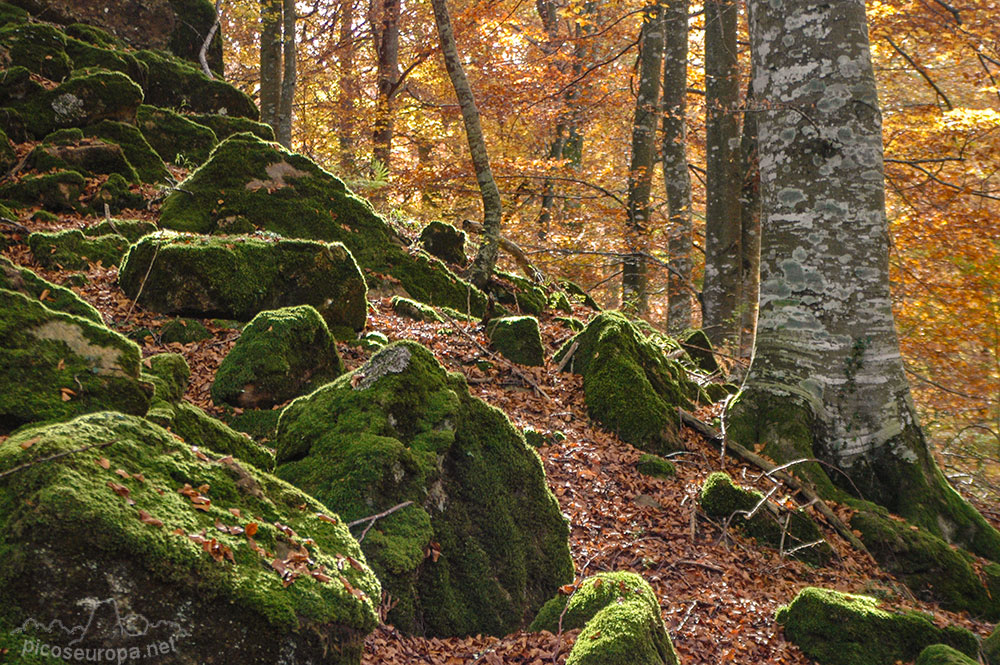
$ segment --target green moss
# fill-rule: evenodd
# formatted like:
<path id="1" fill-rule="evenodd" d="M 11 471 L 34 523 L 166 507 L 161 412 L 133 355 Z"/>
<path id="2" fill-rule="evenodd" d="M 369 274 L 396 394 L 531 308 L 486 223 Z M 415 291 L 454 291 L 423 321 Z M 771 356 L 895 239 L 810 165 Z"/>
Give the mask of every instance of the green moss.
<path id="1" fill-rule="evenodd" d="M 0 24 L 16 24 L 27 23 L 31 15 L 25 10 L 5 2 L 0 2 Z"/>
<path id="2" fill-rule="evenodd" d="M 590 416 L 631 444 L 651 452 L 669 452 L 677 448 L 677 433 L 679 425 L 677 407 L 691 408 L 692 401 L 702 398 L 700 388 L 688 379 L 684 367 L 678 362 L 668 359 L 664 350 L 657 342 L 642 335 L 629 320 L 617 312 L 606 312 L 594 318 L 583 331 L 565 343 L 553 360 L 560 363 L 575 344 L 577 349 L 565 369 L 583 375 L 585 398 Z"/>
<path id="3" fill-rule="evenodd" d="M 321 499 L 348 520 L 365 517 L 410 500 L 413 504 L 374 523 L 361 545 L 387 590 L 398 603 L 388 620 L 403 630 L 431 635 L 505 634 L 517 628 L 562 584 L 573 578 L 565 523 L 546 483 L 540 459 L 502 412 L 471 396 L 461 375 L 448 374 L 425 348 L 411 342 L 398 342 L 377 353 L 365 365 L 285 407 L 279 422 L 277 474 Z"/>
<path id="4" fill-rule="evenodd" d="M 130 245 L 126 238 L 115 235 L 106 235 L 94 237 L 85 236 L 83 232 L 77 229 L 52 233 L 38 232 L 29 235 L 28 244 L 36 260 L 41 265 L 47 268 L 59 267 L 69 270 L 78 270 L 87 269 L 88 265 L 100 261 L 104 266 L 109 267 L 117 265 Z"/>
<path id="5" fill-rule="evenodd" d="M 163 353 L 151 356 L 144 361 L 146 369 L 143 373 L 145 380 L 153 384 L 154 388 L 153 399 L 174 403 L 179 402 L 187 388 L 191 373 L 188 364 L 182 355 L 174 353 Z"/>
<path id="6" fill-rule="evenodd" d="M 72 59 L 66 54 L 66 36 L 60 31 L 50 25 L 42 24 L 21 23 L 0 27 L 0 44 L 9 55 L 10 61 L 50 80 L 61 81 L 69 75 L 73 67 Z"/>
<path id="7" fill-rule="evenodd" d="M 637 464 L 636 468 L 641 474 L 663 479 L 668 479 L 676 476 L 676 468 L 674 464 L 668 460 L 658 456 L 649 454 L 642 454 Z"/>
<path id="8" fill-rule="evenodd" d="M 542 288 L 528 280 L 513 274 L 500 271 L 496 271 L 494 280 L 490 285 L 490 290 L 498 302 L 522 313 L 537 316 L 543 312 L 547 303 L 547 294 Z"/>
<path id="9" fill-rule="evenodd" d="M 39 139 L 60 128 L 87 126 L 105 120 L 135 122 L 137 110 L 142 102 L 142 90 L 126 76 L 117 72 L 98 71 L 73 77 L 52 90 L 38 92 L 10 104 L 22 120 L 26 132 Z"/>
<path id="10" fill-rule="evenodd" d="M 358 331 L 364 327 L 368 313 L 364 281 L 350 253 L 338 243 L 231 236 L 208 237 L 161 232 L 145 236 L 129 250 L 121 264 L 118 280 L 126 294 L 152 310 L 164 313 L 196 316 L 200 318 L 221 317 L 248 320 L 261 311 L 290 305 L 311 304 L 317 309 L 330 326 L 346 326 Z"/>
<path id="11" fill-rule="evenodd" d="M 247 409 L 238 414 L 234 414 L 228 417 L 228 424 L 237 431 L 248 434 L 255 440 L 262 443 L 266 443 L 274 440 L 276 436 L 278 420 L 282 411 L 278 409 L 268 410 L 257 410 Z"/>
<path id="12" fill-rule="evenodd" d="M 680 341 L 680 345 L 687 354 L 697 368 L 709 374 L 720 371 L 720 367 L 713 354 L 713 347 L 708 337 L 703 330 L 699 329 L 690 332 Z"/>
<path id="13" fill-rule="evenodd" d="M 571 596 L 556 596 L 546 603 L 531 624 L 530 630 L 556 633 L 561 626 L 563 631 L 583 628 L 565 662 L 592 665 L 675 665 L 679 662 L 661 618 L 659 604 L 652 589 L 644 579 L 632 572 L 608 572 L 587 578 Z"/>
<path id="14" fill-rule="evenodd" d="M 176 318 L 161 326 L 159 333 L 160 341 L 165 344 L 176 343 L 187 344 L 212 338 L 213 334 L 204 325 L 195 319 Z"/>
<path id="15" fill-rule="evenodd" d="M 158 621 L 177 621 L 187 631 L 182 640 L 185 653 L 197 653 L 200 660 L 278 661 L 290 649 L 300 658 L 346 665 L 359 662 L 364 636 L 376 626 L 380 586 L 346 527 L 328 508 L 270 475 L 233 460 L 213 461 L 161 428 L 139 418 L 105 412 L 82 417 L 67 423 L 29 429 L 0 444 L 0 471 L 28 461 L 92 445 L 108 445 L 23 469 L 0 484 L 0 547 L 5 563 L 0 573 L 0 607 L 7 625 L 19 625 L 28 617 L 41 621 L 78 616 L 73 606 L 83 597 L 118 597 L 132 611 Z M 288 585 L 269 564 L 301 549 L 308 552 L 309 561 Z M 205 511 L 194 510 L 191 499 L 177 491 L 187 483 L 210 500 Z M 199 533 L 231 554 L 216 560 L 196 540 Z M 239 531 L 221 531 L 216 525 L 245 527 L 251 522 L 258 526 L 252 540 Z M 238 640 L 218 640 L 235 624 L 245 631 Z M 310 570 L 326 570 L 327 580 L 314 579 Z M 116 494 L 111 483 L 127 488 L 128 498 Z M 163 526 L 141 521 L 141 510 Z M 35 440 L 27 451 L 20 444 Z"/>
<path id="16" fill-rule="evenodd" d="M 29 175 L 16 182 L 0 186 L 0 197 L 30 205 L 39 204 L 49 209 L 64 211 L 74 211 L 79 205 L 79 198 L 86 183 L 84 177 L 76 171 L 58 171 L 43 175 Z"/>
<path id="17" fill-rule="evenodd" d="M 169 181 L 170 175 L 160 156 L 152 147 L 136 126 L 127 123 L 105 120 L 93 125 L 86 126 L 83 131 L 84 135 L 91 137 L 96 137 L 119 145 L 128 161 L 135 170 L 140 180 L 147 183 L 159 183 Z M 176 153 L 169 157 L 175 157 Z"/>
<path id="18" fill-rule="evenodd" d="M 728 520 L 761 543 L 787 552 L 800 546 L 819 541 L 817 545 L 805 547 L 794 552 L 793 556 L 814 565 L 826 565 L 833 553 L 814 521 L 802 510 L 789 511 L 764 501 L 764 494 L 735 485 L 728 474 L 717 471 L 708 477 L 703 485 L 699 499 L 701 507 L 708 516 L 720 520 Z M 748 513 L 755 513 L 749 518 Z"/>
<path id="19" fill-rule="evenodd" d="M 50 309 L 78 316 L 103 326 L 103 319 L 96 309 L 69 289 L 54 284 L 39 277 L 32 271 L 15 265 L 5 257 L 0 256 L 0 289 L 18 292 L 33 299 L 43 299 L 43 304 Z"/>
<path id="20" fill-rule="evenodd" d="M 6 133 L 0 130 L 0 169 L 5 173 L 9 172 L 17 163 L 18 159 L 12 143 Z"/>
<path id="21" fill-rule="evenodd" d="M 91 25 L 80 23 L 74 23 L 64 27 L 63 30 L 66 35 L 76 39 L 105 49 L 118 50 L 122 50 L 126 48 L 126 43 L 102 29 Z"/>
<path id="22" fill-rule="evenodd" d="M 199 63 L 201 50 L 209 32 L 216 20 L 216 12 L 214 4 L 209 0 L 168 0 L 178 20 L 174 24 L 174 29 L 170 36 L 169 47 L 171 52 L 190 62 Z M 223 72 L 223 50 L 221 33 L 217 31 L 205 54 L 210 69 L 220 78 Z"/>
<path id="23" fill-rule="evenodd" d="M 594 299 L 581 287 L 577 284 L 569 280 L 562 279 L 558 281 L 560 285 L 574 301 L 584 305 L 595 311 L 601 312 L 603 310 Z"/>
<path id="24" fill-rule="evenodd" d="M 45 88 L 39 83 L 32 79 L 32 72 L 25 67 L 18 65 L 13 65 L 0 71 L 0 104 L 7 105 L 18 102 L 29 96 L 43 92 Z M 6 122 L 24 122 L 19 116 L 6 118 Z M 19 142 L 28 139 L 20 136 L 14 140 Z M 5 109 L 8 114 L 11 109 Z"/>
<path id="25" fill-rule="evenodd" d="M 220 365 L 211 388 L 213 402 L 217 404 L 225 403 L 245 408 L 268 408 L 310 391 L 342 374 L 344 370 L 334 339 L 321 315 L 310 305 L 260 312 L 246 327 L 230 352 Z"/>
<path id="26" fill-rule="evenodd" d="M 0 431 L 8 432 L 26 423 L 48 420 L 62 420 L 84 413 L 109 409 L 140 415 L 145 413 L 149 405 L 150 387 L 139 380 L 139 348 L 124 337 L 88 320 L 48 309 L 39 301 L 14 291 L 0 290 L 0 363 L 5 369 L 0 375 Z"/>
<path id="27" fill-rule="evenodd" d="M 544 348 L 542 344 L 538 322 L 534 317 L 526 316 L 518 317 L 503 317 L 490 320 L 486 330 L 492 345 L 507 359 L 517 363 L 532 366 L 544 366 Z"/>
<path id="28" fill-rule="evenodd" d="M 938 537 L 903 521 L 895 521 L 871 511 L 858 511 L 851 520 L 851 528 L 860 532 L 862 541 L 882 567 L 900 579 L 919 597 L 940 603 L 943 608 L 956 611 L 965 610 L 976 616 L 994 620 L 1000 617 L 1000 598 L 994 600 L 970 564 L 968 555 L 954 549 Z"/>
<path id="29" fill-rule="evenodd" d="M 732 395 L 738 393 L 740 387 L 727 383 L 723 384 L 717 383 L 706 383 L 703 387 L 708 399 L 712 403 L 716 403 L 721 401 Z"/>
<path id="30" fill-rule="evenodd" d="M 423 248 L 430 254 L 446 262 L 462 266 L 466 265 L 467 259 L 465 253 L 466 233 L 453 226 L 439 221 L 432 221 L 422 229 L 418 241 Z"/>
<path id="31" fill-rule="evenodd" d="M 202 233 L 214 233 L 236 220 L 283 236 L 342 242 L 351 252 L 364 272 L 370 288 L 385 283 L 399 292 L 400 285 L 414 300 L 482 315 L 487 300 L 481 291 L 456 277 L 443 263 L 421 251 L 405 248 L 403 240 L 366 202 L 352 194 L 342 182 L 305 157 L 288 152 L 277 145 L 243 132 L 231 137 L 219 145 L 208 162 L 189 176 L 178 190 L 166 198 L 161 213 L 161 225 L 165 228 Z"/>
<path id="32" fill-rule="evenodd" d="M 555 291 L 548 297 L 546 307 L 553 310 L 558 310 L 568 314 L 572 314 L 573 310 L 569 299 L 566 293 L 561 291 Z"/>
<path id="33" fill-rule="evenodd" d="M 893 665 L 897 661 L 913 661 L 923 649 L 932 644 L 947 644 L 970 656 L 978 652 L 977 638 L 969 631 L 956 627 L 938 628 L 923 615 L 912 612 L 895 613 L 880 609 L 876 600 L 869 597 L 846 594 L 831 590 L 805 587 L 790 604 L 779 609 L 775 620 L 783 626 L 786 637 L 800 647 L 805 654 L 824 665 Z"/>
<path id="34" fill-rule="evenodd" d="M 194 122 L 172 110 L 143 105 L 138 108 L 138 126 L 142 134 L 149 144 L 164 160 L 185 166 L 188 161 L 198 164 L 205 162 L 212 150 L 218 143 L 215 133 L 209 128 Z"/>
<path id="35" fill-rule="evenodd" d="M 445 319 L 436 312 L 433 307 L 402 296 L 394 296 L 390 302 L 390 306 L 396 314 L 418 321 L 427 322 L 435 322 L 444 323 Z"/>
<path id="36" fill-rule="evenodd" d="M 246 94 L 221 80 L 211 80 L 197 67 L 162 51 L 141 50 L 134 54 L 148 69 L 148 74 L 142 84 L 146 103 L 156 107 L 188 110 L 200 113 L 214 113 L 257 120 L 259 113 L 255 104 Z M 173 156 L 169 156 L 160 153 L 168 160 Z"/>
<path id="37" fill-rule="evenodd" d="M 1000 665 L 1000 628 L 995 628 L 988 638 L 983 641 L 982 646 L 982 651 L 988 665 Z"/>
<path id="38" fill-rule="evenodd" d="M 130 243 L 134 243 L 144 236 L 156 231 L 158 227 L 153 223 L 145 220 L 113 219 L 103 221 L 97 224 L 83 228 L 82 232 L 89 237 L 105 236 L 114 234 L 126 238 Z"/>
<path id="39" fill-rule="evenodd" d="M 65 50 L 72 61 L 74 69 L 98 68 L 123 73 L 135 81 L 142 81 L 146 74 L 147 67 L 125 49 L 107 48 L 82 40 L 67 35 Z"/>
<path id="40" fill-rule="evenodd" d="M 250 133 L 265 141 L 275 141 L 274 129 L 268 125 L 245 118 L 228 115 L 223 115 L 212 113 L 202 113 L 189 116 L 192 121 L 212 129 L 220 142 L 238 133 Z"/>
<path id="41" fill-rule="evenodd" d="M 107 212 L 118 213 L 125 209 L 146 209 L 146 201 L 141 193 L 133 192 L 125 178 L 116 173 L 111 175 L 98 189 L 91 200 L 90 207 L 93 212 L 99 215 Z"/>
<path id="42" fill-rule="evenodd" d="M 526 428 L 523 432 L 524 437 L 527 444 L 535 448 L 540 448 L 548 445 L 549 441 L 547 436 L 543 433 L 531 428 Z"/>
<path id="43" fill-rule="evenodd" d="M 926 647 L 920 654 L 914 665 L 978 665 L 979 661 L 975 660 L 951 647 L 941 644 L 937 644 Z"/>
<path id="44" fill-rule="evenodd" d="M 560 317 L 556 316 L 554 320 L 573 332 L 581 332 L 587 325 L 575 317 Z"/>

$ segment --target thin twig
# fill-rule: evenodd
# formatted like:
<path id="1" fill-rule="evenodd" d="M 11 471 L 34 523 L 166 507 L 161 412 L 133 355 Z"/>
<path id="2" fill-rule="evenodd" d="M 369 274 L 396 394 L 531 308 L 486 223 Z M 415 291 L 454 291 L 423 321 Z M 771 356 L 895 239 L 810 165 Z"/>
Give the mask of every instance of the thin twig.
<path id="1" fill-rule="evenodd" d="M 387 516 L 414 503 L 412 501 L 405 501 L 377 514 L 355 520 L 347 524 L 348 528 L 367 522 L 369 523 L 357 539 L 358 543 L 362 541 L 367 533 L 377 520 Z"/>
<path id="2" fill-rule="evenodd" d="M 559 364 L 556 369 L 557 374 L 563 371 L 565 367 L 572 359 L 579 346 L 579 341 L 574 341 L 568 350 L 566 354 L 562 360 Z"/>

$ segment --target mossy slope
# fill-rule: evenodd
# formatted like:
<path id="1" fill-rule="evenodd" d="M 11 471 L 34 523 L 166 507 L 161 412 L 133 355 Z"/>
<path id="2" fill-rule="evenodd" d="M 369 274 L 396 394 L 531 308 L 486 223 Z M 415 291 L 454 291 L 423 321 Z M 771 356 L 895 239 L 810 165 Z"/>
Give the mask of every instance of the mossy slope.
<path id="1" fill-rule="evenodd" d="M 341 244 L 244 236 L 222 236 L 210 237 L 160 232 L 146 236 L 131 247 L 121 263 L 119 282 L 127 295 L 151 310 L 171 314 L 250 320 L 260 311 L 292 305 L 307 304 L 315 306 L 330 326 L 362 330 L 368 316 L 365 283 L 351 254 Z"/>
<path id="2" fill-rule="evenodd" d="M 374 523 L 361 543 L 374 569 L 397 604 L 388 620 L 406 631 L 431 635 L 506 634 L 523 625 L 558 587 L 572 579 L 567 526 L 547 485 L 540 460 L 503 413 L 470 395 L 462 375 L 448 374 L 425 348 L 409 341 L 386 346 L 361 368 L 288 405 L 279 420 L 277 474 L 324 501 L 348 520 L 363 518 L 410 500 L 414 503 Z"/>
<path id="3" fill-rule="evenodd" d="M 162 209 L 161 224 L 164 228 L 208 234 L 218 232 L 234 224 L 249 225 L 287 237 L 343 242 L 365 272 L 370 286 L 402 287 L 408 295 L 422 302 L 449 306 L 464 312 L 469 306 L 474 314 L 481 315 L 486 302 L 485 296 L 478 290 L 459 279 L 439 260 L 421 251 L 409 249 L 401 238 L 367 203 L 350 192 L 343 182 L 325 171 L 306 157 L 288 152 L 279 146 L 246 133 L 231 136 L 216 148 L 208 162 L 189 176 L 180 188 L 166 199 Z"/>
<path id="4" fill-rule="evenodd" d="M 180 662 L 281 662 L 282 655 L 294 652 L 298 663 L 359 664 L 364 636 L 375 627 L 380 587 L 346 527 L 322 504 L 274 477 L 230 459 L 214 460 L 143 419 L 104 411 L 61 424 L 31 428 L 0 444 L 0 472 L 32 460 L 89 446 L 102 446 L 22 469 L 0 483 L 0 549 L 5 563 L 0 572 L 0 612 L 4 626 L 20 626 L 28 618 L 44 623 L 56 619 L 69 623 L 81 616 L 80 599 L 115 597 L 122 606 L 154 622 L 173 622 Z"/>

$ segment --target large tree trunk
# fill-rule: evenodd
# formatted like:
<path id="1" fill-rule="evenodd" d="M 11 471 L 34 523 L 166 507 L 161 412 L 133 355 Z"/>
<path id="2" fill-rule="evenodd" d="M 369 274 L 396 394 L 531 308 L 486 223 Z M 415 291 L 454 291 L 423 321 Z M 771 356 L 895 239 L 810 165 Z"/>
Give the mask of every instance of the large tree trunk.
<path id="1" fill-rule="evenodd" d="M 373 133 L 373 160 L 377 162 L 388 172 L 390 163 L 393 134 L 393 114 L 392 103 L 398 81 L 400 0 L 378 0 L 382 10 L 377 14 L 375 37 L 377 56 L 377 94 Z"/>
<path id="2" fill-rule="evenodd" d="M 745 104 L 748 111 L 744 115 L 741 149 L 740 170 L 742 177 L 742 187 L 740 200 L 741 254 L 741 302 L 739 308 L 741 318 L 740 329 L 740 357 L 749 357 L 752 350 L 754 334 L 756 327 L 759 292 L 760 258 L 760 216 L 758 127 L 757 115 L 753 110 L 752 82 L 748 87 Z M 751 66 L 751 82 L 753 77 L 753 70 Z"/>
<path id="3" fill-rule="evenodd" d="M 662 4 L 665 0 L 658 0 L 647 5 L 643 18 L 638 59 L 638 88 L 632 132 L 632 149 L 628 185 L 626 237 L 629 253 L 625 260 L 622 282 L 622 305 L 624 310 L 634 314 L 645 314 L 648 299 L 646 255 L 648 251 L 648 224 L 650 216 L 649 202 L 656 151 L 655 137 L 659 105 L 660 79 L 663 60 L 664 33 Z"/>
<path id="4" fill-rule="evenodd" d="M 883 505 L 929 531 L 993 559 L 1000 557 L 1000 536 L 947 483 L 934 462 L 920 428 L 904 372 L 891 309 L 888 272 L 888 227 L 885 213 L 881 119 L 870 56 L 863 0 L 760 1 L 753 3 L 751 30 L 755 70 L 753 93 L 758 101 L 762 214 L 761 287 L 755 355 L 745 387 L 728 415 L 728 435 L 746 445 L 766 444 L 765 453 L 779 461 L 817 457 L 840 470 L 828 475 L 818 464 L 796 464 L 795 471 L 811 479 L 826 496 L 843 496 L 846 491 Z"/>
<path id="5" fill-rule="evenodd" d="M 459 56 L 446 0 L 432 0 L 435 21 L 447 71 L 456 93 L 461 111 L 483 205 L 483 233 L 477 255 L 469 271 L 470 281 L 482 289 L 492 276 L 498 255 L 502 210 L 501 197 L 491 169 L 479 114 L 472 91 L 467 79 Z"/>
<path id="6" fill-rule="evenodd" d="M 663 86 L 663 103 L 662 169 L 668 204 L 670 228 L 669 235 L 668 328 L 671 333 L 679 333 L 692 326 L 692 302 L 690 285 L 692 281 L 692 234 L 691 183 L 687 157 L 686 104 L 687 88 L 688 28 L 689 0 L 669 0 L 664 17 L 665 39 Z"/>
<path id="7" fill-rule="evenodd" d="M 261 0 L 260 77 L 260 100 L 261 122 L 276 128 L 281 91 L 282 68 L 282 0 Z"/>
<path id="8" fill-rule="evenodd" d="M 718 346 L 734 342 L 738 333 L 740 293 L 740 211 L 739 200 L 741 181 L 738 170 L 739 145 L 739 126 L 737 113 L 739 90 L 737 46 L 737 30 L 738 8 L 736 0 L 705 0 L 706 130 L 706 154 L 707 188 L 705 242 L 705 273 L 702 301 L 704 330 L 714 345 Z"/>
<path id="9" fill-rule="evenodd" d="M 297 78 L 296 29 L 296 15 L 295 0 L 283 0 L 283 45 L 282 49 L 283 65 L 278 112 L 276 122 L 276 137 L 278 142 L 286 148 L 291 149 L 295 91 Z"/>
<path id="10" fill-rule="evenodd" d="M 354 45 L 353 40 L 354 0 L 345 0 L 342 6 L 342 13 L 339 34 L 339 46 L 341 53 L 339 60 L 340 71 L 338 81 L 339 92 L 338 97 L 339 118 L 337 132 L 341 175 L 347 177 L 356 175 L 355 146 L 355 101 L 358 97 L 358 88 L 357 77 L 354 71 Z"/>

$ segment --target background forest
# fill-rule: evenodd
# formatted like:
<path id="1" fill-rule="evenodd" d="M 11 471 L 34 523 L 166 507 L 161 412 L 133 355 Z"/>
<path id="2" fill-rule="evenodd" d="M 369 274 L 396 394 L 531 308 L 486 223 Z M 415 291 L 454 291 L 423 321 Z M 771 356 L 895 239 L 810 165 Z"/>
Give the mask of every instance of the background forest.
<path id="1" fill-rule="evenodd" d="M 651 324 L 676 329 L 700 325 L 703 305 L 719 328 L 714 341 L 727 343 L 731 369 L 738 373 L 750 354 L 753 316 L 756 183 L 752 98 L 748 100 L 749 56 L 744 3 L 649 2 L 586 0 L 453 0 L 449 4 L 459 48 L 482 118 L 485 139 L 503 201 L 502 234 L 522 247 L 537 267 L 581 283 L 606 308 L 622 305 L 622 272 L 633 252 L 643 253 L 648 303 L 636 303 Z M 1000 145 L 1000 36 L 993 1 L 889 0 L 868 3 L 872 50 L 883 114 L 894 305 L 904 358 L 924 423 L 953 482 L 976 485 L 977 491 L 998 492 L 997 450 L 1000 445 L 1000 294 L 997 156 Z M 458 105 L 441 58 L 430 2 L 409 0 L 321 0 L 282 4 L 232 0 L 221 4 L 227 78 L 258 99 L 285 142 L 349 182 L 394 223 L 414 233 L 430 220 L 481 221 L 481 204 Z M 650 168 L 635 162 L 634 136 L 655 126 Z M 672 204 L 667 185 L 678 182 L 677 160 L 686 156 L 691 191 Z M 666 33 L 662 49 L 650 56 L 649 22 L 661 10 Z M 634 193 L 645 177 L 649 184 L 648 220 L 637 222 Z M 657 59 L 655 99 L 643 90 L 643 57 Z M 679 28 L 678 12 L 687 12 L 689 29 Z M 686 76 L 686 95 L 670 83 Z"/>

